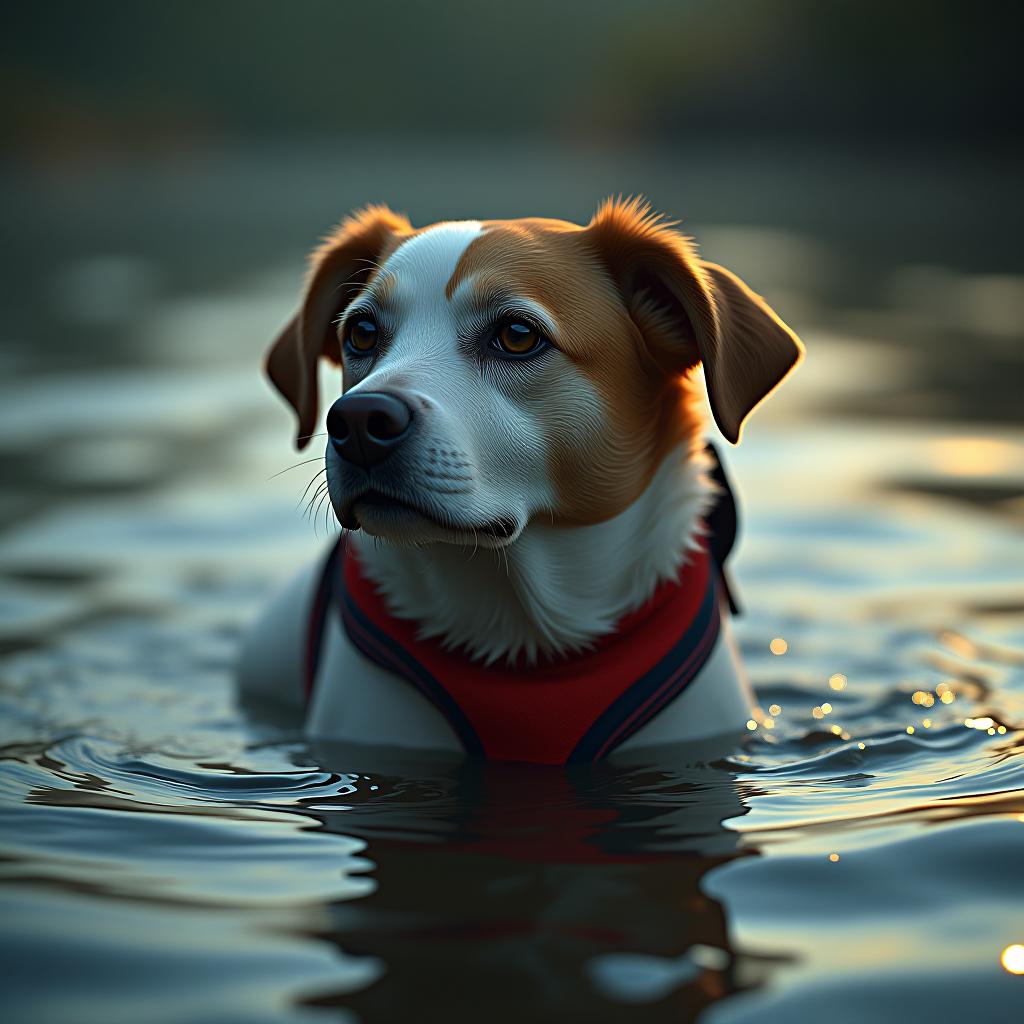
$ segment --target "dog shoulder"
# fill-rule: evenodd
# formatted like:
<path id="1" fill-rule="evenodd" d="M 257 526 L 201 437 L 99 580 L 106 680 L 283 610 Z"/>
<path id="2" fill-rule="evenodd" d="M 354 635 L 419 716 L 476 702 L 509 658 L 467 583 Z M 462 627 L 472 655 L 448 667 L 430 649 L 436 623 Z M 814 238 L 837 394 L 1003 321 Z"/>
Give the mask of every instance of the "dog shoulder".
<path id="1" fill-rule="evenodd" d="M 243 642 L 236 667 L 236 680 L 242 699 L 264 700 L 297 708 L 304 705 L 305 699 L 303 674 L 305 662 L 305 648 L 313 602 L 323 565 L 318 561 L 307 567 L 278 592 L 251 627 Z"/>
<path id="2" fill-rule="evenodd" d="M 372 662 L 352 644 L 338 617 L 333 615 L 325 624 L 322 646 L 323 655 L 306 720 L 305 731 L 308 736 L 322 739 L 383 745 L 412 749 L 459 753 L 464 748 L 439 710 L 408 681 Z"/>

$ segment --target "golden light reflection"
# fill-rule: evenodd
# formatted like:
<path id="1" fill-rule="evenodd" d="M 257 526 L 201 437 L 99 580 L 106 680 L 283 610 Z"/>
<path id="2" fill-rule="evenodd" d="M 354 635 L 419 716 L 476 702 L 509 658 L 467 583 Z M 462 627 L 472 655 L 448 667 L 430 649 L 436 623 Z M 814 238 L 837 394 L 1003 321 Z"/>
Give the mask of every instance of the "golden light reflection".
<path id="1" fill-rule="evenodd" d="M 773 717 L 767 716 L 762 720 L 763 727 L 767 729 L 773 729 L 775 726 L 775 722 Z"/>
<path id="2" fill-rule="evenodd" d="M 1004 949 L 1001 954 L 1000 961 L 1005 970 L 1016 975 L 1024 975 L 1024 945 L 1018 944 L 1011 944 Z"/>
<path id="3" fill-rule="evenodd" d="M 948 704 L 952 703 L 955 699 L 955 695 L 952 690 L 947 689 L 946 691 L 941 694 L 940 699 L 943 704 Z"/>
<path id="4" fill-rule="evenodd" d="M 984 731 L 991 729 L 995 726 L 994 720 L 989 717 L 972 718 L 968 717 L 963 721 L 966 727 Z"/>
<path id="5" fill-rule="evenodd" d="M 924 718 L 922 721 L 922 726 L 927 729 L 930 729 L 932 725 L 932 720 L 929 718 Z"/>
<path id="6" fill-rule="evenodd" d="M 907 734 L 912 735 L 915 733 L 915 727 L 913 726 L 907 726 L 906 729 Z"/>
<path id="7" fill-rule="evenodd" d="M 812 716 L 816 719 L 822 719 L 825 714 L 823 710 L 820 706 L 817 706 L 812 709 Z"/>
<path id="8" fill-rule="evenodd" d="M 939 633 L 939 639 L 949 650 L 966 659 L 976 658 L 978 654 L 976 646 L 965 636 L 950 630 L 946 630 Z"/>
<path id="9" fill-rule="evenodd" d="M 831 732 L 836 735 L 841 735 L 842 731 L 841 727 L 835 724 L 831 726 Z"/>
<path id="10" fill-rule="evenodd" d="M 993 438 L 975 437 L 949 437 L 935 440 L 931 443 L 933 458 L 936 467 L 952 476 L 980 476 L 1004 471 L 1013 466 L 1016 455 L 1015 447 L 1011 443 Z"/>
<path id="11" fill-rule="evenodd" d="M 827 715 L 832 712 L 833 706 L 828 702 L 824 702 L 821 706 L 822 712 Z"/>
<path id="12" fill-rule="evenodd" d="M 769 708 L 769 714 L 773 717 L 779 716 L 782 712 L 782 707 L 777 704 L 772 704 Z"/>
<path id="13" fill-rule="evenodd" d="M 829 854 L 829 860 L 834 863 L 840 861 L 840 855 L 835 852 Z"/>
<path id="14" fill-rule="evenodd" d="M 752 718 L 746 722 L 746 728 L 751 731 L 757 730 L 757 723 Z"/>
<path id="15" fill-rule="evenodd" d="M 780 637 L 772 639 L 769 646 L 772 654 L 779 656 L 784 655 L 788 650 L 788 644 L 786 640 Z"/>
<path id="16" fill-rule="evenodd" d="M 926 707 L 930 707 L 934 705 L 935 701 L 934 697 L 929 691 L 919 690 L 913 693 L 911 698 L 913 703 Z"/>
<path id="17" fill-rule="evenodd" d="M 838 673 L 831 675 L 828 681 L 830 688 L 834 691 L 841 691 L 848 685 L 848 678 L 843 674 Z"/>
<path id="18" fill-rule="evenodd" d="M 1005 726 L 999 725 L 997 728 L 997 732 L 1001 735 L 1006 734 L 1007 730 Z"/>
<path id="19" fill-rule="evenodd" d="M 862 750 L 866 749 L 866 745 L 862 742 L 858 742 L 858 748 Z"/>

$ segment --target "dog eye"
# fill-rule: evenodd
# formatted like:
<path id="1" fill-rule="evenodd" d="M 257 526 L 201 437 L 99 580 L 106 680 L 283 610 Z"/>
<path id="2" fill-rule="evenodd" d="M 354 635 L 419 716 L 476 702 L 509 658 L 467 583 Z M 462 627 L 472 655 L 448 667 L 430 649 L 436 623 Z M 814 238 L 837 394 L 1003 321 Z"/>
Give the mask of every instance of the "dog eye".
<path id="1" fill-rule="evenodd" d="M 371 320 L 364 318 L 352 322 L 349 326 L 346 341 L 351 350 L 358 353 L 368 353 L 377 345 L 379 331 L 375 323 Z"/>
<path id="2" fill-rule="evenodd" d="M 546 347 L 547 342 L 545 337 L 534 328 L 520 321 L 510 320 L 500 324 L 492 343 L 498 350 L 511 355 L 521 356 L 535 353 Z"/>

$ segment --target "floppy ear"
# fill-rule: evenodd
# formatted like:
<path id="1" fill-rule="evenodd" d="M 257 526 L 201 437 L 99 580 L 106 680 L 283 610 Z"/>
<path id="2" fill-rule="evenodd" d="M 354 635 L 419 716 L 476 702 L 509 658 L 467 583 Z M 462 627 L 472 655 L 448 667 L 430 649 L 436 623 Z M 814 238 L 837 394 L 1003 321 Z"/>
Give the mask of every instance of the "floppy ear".
<path id="1" fill-rule="evenodd" d="M 702 361 L 713 416 L 725 438 L 738 444 L 746 417 L 775 388 L 804 355 L 800 341 L 763 300 L 727 269 L 699 260 L 690 240 L 676 231 L 640 199 L 604 202 L 586 229 L 617 286 L 629 312 L 655 358 L 665 367 L 682 372 Z"/>
<path id="2" fill-rule="evenodd" d="M 265 370 L 271 382 L 295 410 L 298 420 L 296 446 L 300 449 L 307 445 L 317 420 L 319 410 L 317 364 L 321 355 L 340 365 L 341 353 L 334 325 L 338 313 L 352 301 L 378 269 L 384 255 L 398 239 L 413 230 L 408 220 L 384 206 L 370 206 L 346 218 L 312 254 L 303 300 L 298 311 L 284 328 L 271 347 L 265 359 Z"/>

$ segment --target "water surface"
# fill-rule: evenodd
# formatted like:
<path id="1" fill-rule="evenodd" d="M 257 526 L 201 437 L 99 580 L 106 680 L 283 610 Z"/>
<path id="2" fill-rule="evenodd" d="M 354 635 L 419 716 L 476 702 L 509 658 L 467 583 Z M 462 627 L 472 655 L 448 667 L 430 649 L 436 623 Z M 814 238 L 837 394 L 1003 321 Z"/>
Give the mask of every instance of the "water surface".
<path id="1" fill-rule="evenodd" d="M 712 763 L 690 765 L 684 756 L 562 770 L 410 759 L 393 752 L 309 743 L 293 726 L 246 717 L 235 705 L 230 670 L 241 632 L 275 586 L 329 543 L 330 520 L 307 521 L 296 507 L 315 466 L 288 451 L 289 421 L 257 378 L 258 353 L 290 309 L 300 269 L 263 239 L 236 262 L 165 240 L 90 247 L 94 202 L 112 204 L 106 179 L 68 199 L 84 225 L 48 275 L 35 274 L 18 308 L 0 409 L 0 456 L 7 483 L 0 512 L 0 692 L 4 1003 L 6 1020 L 136 1022 L 351 1020 L 812 1021 L 1015 1021 L 1024 1005 L 1024 980 L 999 964 L 1004 948 L 1024 941 L 1024 548 L 1024 447 L 1005 368 L 1018 367 L 1006 318 L 1020 294 L 1020 278 L 943 255 L 930 269 L 910 256 L 867 268 L 858 239 L 814 236 L 804 226 L 713 222 L 693 228 L 714 258 L 743 270 L 802 332 L 810 354 L 805 368 L 750 425 L 743 446 L 727 454 L 747 519 L 735 568 L 746 612 L 736 629 L 758 695 L 747 740 Z M 989 369 L 955 370 L 963 336 Z M 245 205 L 215 174 L 206 192 Z M 201 282 L 195 261 L 221 269 Z M 857 301 L 850 280 L 874 290 Z"/>

